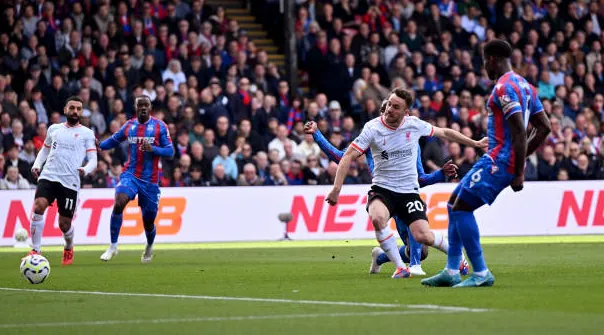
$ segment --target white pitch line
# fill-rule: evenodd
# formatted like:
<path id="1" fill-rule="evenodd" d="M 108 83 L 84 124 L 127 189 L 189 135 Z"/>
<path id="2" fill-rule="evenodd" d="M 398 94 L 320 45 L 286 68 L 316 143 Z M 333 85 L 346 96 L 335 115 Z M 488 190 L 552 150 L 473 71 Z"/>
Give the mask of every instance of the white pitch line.
<path id="1" fill-rule="evenodd" d="M 298 300 L 270 298 L 238 297 L 218 296 L 192 295 L 170 294 L 135 293 L 121 292 L 80 291 L 70 290 L 54 290 L 14 288 L 0 287 L 0 291 L 14 291 L 23 292 L 46 293 L 73 294 L 88 295 L 111 296 L 136 297 L 172 298 L 181 299 L 197 299 L 206 300 L 229 301 L 259 302 L 293 304 L 328 305 L 366 307 L 389 308 L 429 309 L 433 310 L 459 312 L 486 312 L 490 309 L 434 305 L 393 304 L 383 303 L 359 302 L 333 301 L 309 300 Z"/>
<path id="2" fill-rule="evenodd" d="M 172 319 L 145 319 L 123 320 L 75 321 L 77 322 L 59 322 L 37 323 L 9 324 L 0 324 L 0 329 L 19 328 L 50 327 L 89 326 L 105 326 L 109 325 L 140 324 L 186 323 L 201 322 L 236 321 L 286 319 L 323 318 L 349 317 L 368 316 L 412 315 L 427 314 L 457 313 L 454 311 L 385 311 L 381 312 L 352 312 L 313 314 L 296 314 L 274 315 L 259 315 L 241 316 L 219 317 L 174 318 Z"/>

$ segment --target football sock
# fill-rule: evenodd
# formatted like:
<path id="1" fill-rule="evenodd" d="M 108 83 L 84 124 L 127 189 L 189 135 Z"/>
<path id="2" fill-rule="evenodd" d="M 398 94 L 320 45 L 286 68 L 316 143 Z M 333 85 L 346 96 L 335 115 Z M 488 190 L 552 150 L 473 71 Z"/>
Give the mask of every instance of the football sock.
<path id="1" fill-rule="evenodd" d="M 433 231 L 432 231 L 434 235 L 434 242 L 432 246 L 433 247 L 445 253 L 446 254 L 448 254 L 449 248 L 449 244 L 447 239 L 441 232 Z M 421 248 L 420 251 L 421 253 Z"/>
<path id="2" fill-rule="evenodd" d="M 473 269 L 475 273 L 481 273 L 488 270 L 483 256 L 483 252 L 480 243 L 480 235 L 478 226 L 473 212 L 455 211 L 451 215 L 456 217 L 456 225 L 464 247 Z M 461 259 L 459 256 L 457 264 L 458 267 Z"/>
<path id="3" fill-rule="evenodd" d="M 388 226 L 381 230 L 376 232 L 376 237 L 382 249 L 387 254 L 389 259 L 395 264 L 396 268 L 406 268 L 406 266 L 403 262 L 401 257 L 399 253 L 399 249 L 396 243 L 393 232 L 391 230 Z"/>
<path id="4" fill-rule="evenodd" d="M 111 217 L 110 226 L 111 245 L 117 247 L 117 244 L 120 231 L 122 224 L 123 216 L 122 214 L 118 214 L 112 213 Z"/>
<path id="5" fill-rule="evenodd" d="M 457 228 L 458 215 L 454 214 L 460 212 L 452 212 L 452 206 L 448 205 L 449 220 L 448 231 L 448 238 L 449 248 L 447 256 L 447 271 L 450 275 L 454 275 L 459 273 L 459 265 L 463 256 L 462 251 L 463 246 Z"/>
<path id="6" fill-rule="evenodd" d="M 386 263 L 390 262 L 390 261 L 386 253 L 383 252 L 377 257 L 376 261 L 378 265 L 382 265 Z"/>
<path id="7" fill-rule="evenodd" d="M 73 224 L 66 233 L 65 231 L 63 234 L 63 235 L 65 242 L 65 249 L 71 250 L 73 247 L 74 229 Z"/>
<path id="8" fill-rule="evenodd" d="M 156 234 L 156 229 L 155 225 L 154 225 L 152 230 L 150 231 L 145 230 L 145 233 L 147 241 L 147 245 L 153 245 Z"/>
<path id="9" fill-rule="evenodd" d="M 43 234 L 44 226 L 43 215 L 33 213 L 31 222 L 30 227 L 31 237 L 33 250 L 40 253 L 42 234 Z"/>
<path id="10" fill-rule="evenodd" d="M 417 265 L 421 265 L 421 259 L 422 249 L 423 245 L 420 243 L 418 243 L 412 235 L 410 231 L 408 232 L 409 240 L 409 248 L 410 252 L 409 259 L 410 259 L 409 263 L 410 266 Z"/>

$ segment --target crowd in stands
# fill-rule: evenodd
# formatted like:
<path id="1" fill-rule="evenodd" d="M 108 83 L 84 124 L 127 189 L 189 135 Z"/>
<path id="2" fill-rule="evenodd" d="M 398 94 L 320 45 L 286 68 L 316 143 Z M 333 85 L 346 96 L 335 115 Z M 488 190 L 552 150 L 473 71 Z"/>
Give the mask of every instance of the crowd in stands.
<path id="1" fill-rule="evenodd" d="M 119 0 L 16 0 L 3 5 L 0 31 L 0 189 L 21 189 L 36 185 L 29 169 L 43 143 L 48 125 L 65 121 L 62 111 L 64 101 L 72 94 L 82 97 L 85 109 L 80 122 L 93 129 L 101 141 L 117 131 L 134 113 L 133 97 L 144 94 L 152 99 L 154 116 L 167 122 L 176 150 L 175 158 L 162 161 L 161 186 L 292 185 L 332 184 L 337 166 L 327 158 L 303 128 L 305 121 L 316 121 L 321 132 L 339 149 L 344 149 L 358 135 L 365 122 L 379 115 L 379 106 L 393 87 L 405 87 L 414 90 L 416 97 L 411 113 L 440 127 L 450 127 L 476 139 L 486 136 L 486 102 L 493 84 L 482 67 L 481 44 L 498 37 L 509 41 L 514 49 L 511 65 L 537 89 L 552 126 L 552 133 L 538 152 L 527 160 L 526 180 L 571 180 L 604 179 L 604 4 L 598 0 L 561 1 L 383 0 L 297 0 L 296 37 L 301 82 L 309 87 L 308 93 L 292 92 L 280 68 L 269 60 L 267 51 L 258 47 L 237 21 L 228 18 L 223 7 L 212 7 L 203 0 Z M 459 166 L 461 178 L 482 153 L 429 137 L 421 142 L 426 172 L 434 171 L 450 158 Z M 83 187 L 115 187 L 127 158 L 126 143 L 111 152 L 100 152 L 97 172 L 83 180 Z M 352 167 L 346 183 L 370 183 L 370 174 L 361 157 Z M 253 1 L 268 13 L 278 12 L 279 0 Z"/>

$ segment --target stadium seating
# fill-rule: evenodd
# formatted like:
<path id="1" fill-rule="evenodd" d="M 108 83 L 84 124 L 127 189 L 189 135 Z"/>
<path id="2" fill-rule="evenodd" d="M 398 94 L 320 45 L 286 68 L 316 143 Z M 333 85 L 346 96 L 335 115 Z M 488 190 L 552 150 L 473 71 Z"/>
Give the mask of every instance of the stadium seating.
<path id="1" fill-rule="evenodd" d="M 485 100 L 492 85 L 482 67 L 480 46 L 493 38 L 506 38 L 514 48 L 513 67 L 537 88 L 554 129 L 546 144 L 527 160 L 526 180 L 565 180 L 604 179 L 604 9 L 597 0 L 578 2 L 508 1 L 298 0 L 296 28 L 301 90 L 292 93 L 284 76 L 283 21 L 279 14 L 279 0 L 55 1 L 19 1 L 19 6 L 3 5 L 0 26 L 0 167 L 1 189 L 28 188 L 35 184 L 29 170 L 43 142 L 47 125 L 64 121 L 62 104 L 69 95 L 78 95 L 86 102 L 82 123 L 92 128 L 102 140 L 133 116 L 133 95 L 146 94 L 152 98 L 154 115 L 168 124 L 177 153 L 173 159 L 162 161 L 161 186 L 328 184 L 333 181 L 333 171 L 326 156 L 318 153 L 316 144 L 302 133 L 302 123 L 312 120 L 334 145 L 343 150 L 360 131 L 364 123 L 377 115 L 379 105 L 392 87 L 403 86 L 413 90 L 417 97 L 411 113 L 436 125 L 456 129 L 476 139 L 485 135 Z M 422 141 L 424 166 L 428 172 L 438 169 L 447 159 L 453 159 L 463 176 L 481 152 L 436 140 Z M 127 157 L 121 148 L 99 154 L 99 166 L 94 175 L 84 179 L 84 187 L 115 187 Z M 351 170 L 347 183 L 367 183 L 370 179 L 362 160 Z M 19 174 L 9 173 L 9 166 L 17 167 Z"/>

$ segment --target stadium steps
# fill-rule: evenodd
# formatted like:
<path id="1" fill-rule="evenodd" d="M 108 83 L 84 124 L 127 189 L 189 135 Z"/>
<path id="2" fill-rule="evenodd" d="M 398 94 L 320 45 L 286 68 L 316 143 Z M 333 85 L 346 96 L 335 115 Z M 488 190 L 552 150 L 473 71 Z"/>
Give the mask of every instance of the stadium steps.
<path id="1" fill-rule="evenodd" d="M 238 21 L 240 27 L 245 30 L 250 40 L 254 41 L 257 47 L 263 49 L 267 52 L 269 61 L 275 64 L 283 73 L 285 70 L 286 58 L 281 49 L 273 40 L 269 38 L 267 33 L 263 28 L 262 24 L 257 21 L 256 19 L 245 6 L 244 1 L 238 0 L 207 0 L 206 3 L 214 7 L 221 6 L 225 8 L 226 16 L 230 19 L 234 19 Z M 308 93 L 308 88 L 304 79 L 304 74 L 299 72 L 300 84 L 300 88 L 304 94 Z"/>

